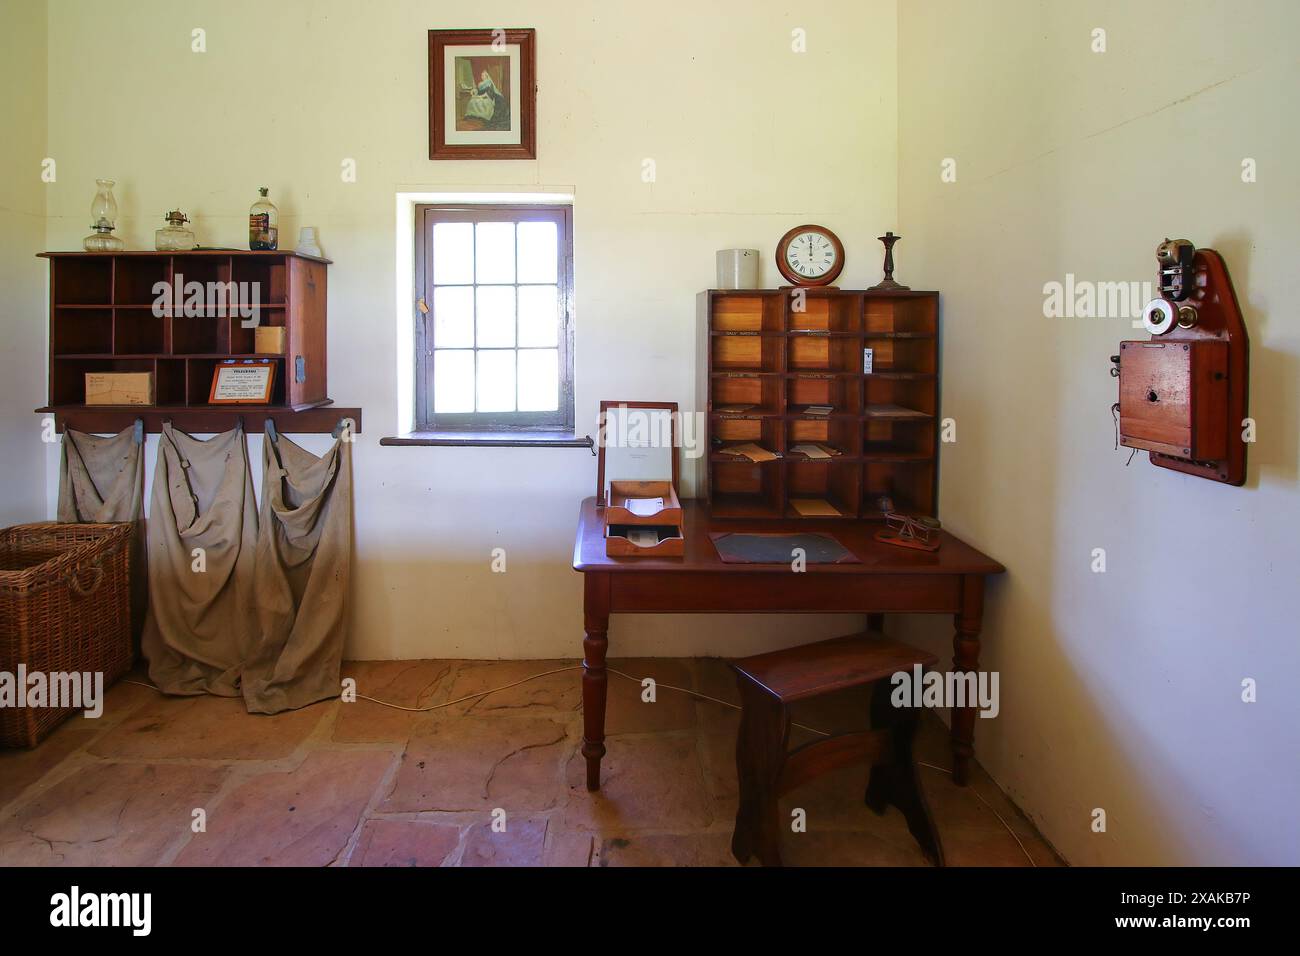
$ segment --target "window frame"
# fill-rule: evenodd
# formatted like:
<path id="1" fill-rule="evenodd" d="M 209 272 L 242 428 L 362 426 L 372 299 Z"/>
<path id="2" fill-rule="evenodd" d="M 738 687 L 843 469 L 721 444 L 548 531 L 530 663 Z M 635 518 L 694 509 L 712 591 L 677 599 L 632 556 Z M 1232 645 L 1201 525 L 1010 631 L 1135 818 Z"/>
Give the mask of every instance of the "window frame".
<path id="1" fill-rule="evenodd" d="M 567 203 L 420 203 L 415 207 L 415 301 L 414 306 L 415 348 L 415 431 L 420 432 L 492 432 L 508 435 L 515 432 L 572 432 L 574 427 L 572 205 Z M 555 411 L 435 413 L 433 369 L 434 336 L 433 225 L 445 222 L 504 222 L 542 221 L 557 223 L 557 297 L 559 304 L 557 339 L 559 367 L 559 405 Z M 420 300 L 429 308 L 425 313 L 418 308 Z"/>

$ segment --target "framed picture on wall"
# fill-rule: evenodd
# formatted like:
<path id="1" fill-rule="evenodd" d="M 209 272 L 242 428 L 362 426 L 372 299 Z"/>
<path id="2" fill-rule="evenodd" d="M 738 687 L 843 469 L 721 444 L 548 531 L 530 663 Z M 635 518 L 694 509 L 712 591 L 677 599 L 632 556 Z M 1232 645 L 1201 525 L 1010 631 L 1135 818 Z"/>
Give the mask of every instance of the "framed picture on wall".
<path id="1" fill-rule="evenodd" d="M 480 159 L 536 159 L 536 48 L 535 29 L 495 29 L 479 30 L 429 30 L 429 154 L 431 160 Z"/>

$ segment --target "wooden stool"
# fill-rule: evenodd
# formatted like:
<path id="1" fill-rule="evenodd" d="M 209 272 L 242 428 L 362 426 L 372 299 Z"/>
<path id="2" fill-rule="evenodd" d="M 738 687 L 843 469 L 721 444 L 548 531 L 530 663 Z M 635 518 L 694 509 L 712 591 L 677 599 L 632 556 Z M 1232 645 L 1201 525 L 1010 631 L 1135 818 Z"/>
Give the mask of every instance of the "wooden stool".
<path id="1" fill-rule="evenodd" d="M 943 855 L 926 803 L 917 783 L 911 745 L 919 717 L 919 707 L 892 707 L 890 676 L 898 671 L 912 672 L 913 665 L 932 666 L 937 660 L 934 656 L 871 631 L 738 660 L 729 665 L 736 671 L 743 709 L 736 750 L 739 785 L 739 803 L 731 850 L 742 865 L 755 853 L 763 865 L 780 866 L 779 840 L 782 829 L 778 798 L 826 772 L 864 760 L 872 765 L 864 802 L 879 816 L 892 804 L 902 812 L 912 834 L 931 863 L 943 866 Z M 823 737 L 787 753 L 790 725 L 789 704 L 864 684 L 875 684 L 870 707 L 871 730 Z"/>

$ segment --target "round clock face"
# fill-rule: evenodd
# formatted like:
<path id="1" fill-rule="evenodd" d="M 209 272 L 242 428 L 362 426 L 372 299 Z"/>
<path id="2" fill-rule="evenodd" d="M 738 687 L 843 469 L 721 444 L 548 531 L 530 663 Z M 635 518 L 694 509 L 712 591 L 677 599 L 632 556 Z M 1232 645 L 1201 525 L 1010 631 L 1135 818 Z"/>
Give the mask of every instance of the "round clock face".
<path id="1" fill-rule="evenodd" d="M 778 244 L 776 254 L 778 268 L 785 278 L 796 285 L 818 285 L 829 284 L 838 276 L 844 265 L 843 247 L 838 238 L 829 230 L 819 226 L 805 225 L 794 228 L 786 233 Z"/>

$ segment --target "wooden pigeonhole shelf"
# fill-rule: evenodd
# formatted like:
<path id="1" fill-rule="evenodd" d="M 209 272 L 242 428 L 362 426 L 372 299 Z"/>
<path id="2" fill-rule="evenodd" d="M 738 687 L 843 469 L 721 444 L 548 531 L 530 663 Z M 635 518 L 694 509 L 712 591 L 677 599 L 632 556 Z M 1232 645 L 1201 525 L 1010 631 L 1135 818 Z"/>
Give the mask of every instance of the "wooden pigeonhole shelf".
<path id="1" fill-rule="evenodd" d="M 201 433 L 226 431 L 239 419 L 247 430 L 259 429 L 268 417 L 284 433 L 333 432 L 345 417 L 361 432 L 361 408 L 334 406 L 327 390 L 327 259 L 290 252 L 203 251 L 178 253 L 141 251 L 113 253 L 46 252 L 39 255 L 50 260 L 49 367 L 48 403 L 35 411 L 53 415 L 59 432 L 68 426 L 87 432 L 116 432 L 141 419 L 147 431 L 158 432 L 166 420 L 182 430 Z M 259 359 L 276 363 L 272 396 L 268 404 L 212 405 L 208 400 L 214 370 L 223 360 Z M 92 372 L 152 372 L 154 405 L 86 405 L 85 375 Z M 185 308 L 160 315 L 156 303 L 159 283 L 181 283 L 182 304 L 189 284 L 201 297 L 200 316 Z M 284 329 L 284 353 L 256 352 L 254 327 L 245 327 L 245 314 L 256 304 L 259 324 Z"/>

